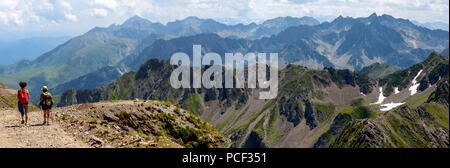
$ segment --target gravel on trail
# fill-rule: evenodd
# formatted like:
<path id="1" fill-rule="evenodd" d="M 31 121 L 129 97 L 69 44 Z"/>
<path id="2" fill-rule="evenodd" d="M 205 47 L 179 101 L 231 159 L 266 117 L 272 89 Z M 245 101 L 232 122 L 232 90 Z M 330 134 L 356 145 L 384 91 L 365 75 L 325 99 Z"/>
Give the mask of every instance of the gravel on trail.
<path id="1" fill-rule="evenodd" d="M 29 112 L 28 127 L 21 124 L 20 114 L 17 110 L 11 109 L 0 109 L 0 148 L 87 148 L 91 147 L 91 146 L 77 139 L 70 134 L 64 131 L 62 127 L 56 122 L 49 125 L 43 125 L 43 112 L 39 110 L 40 111 Z"/>

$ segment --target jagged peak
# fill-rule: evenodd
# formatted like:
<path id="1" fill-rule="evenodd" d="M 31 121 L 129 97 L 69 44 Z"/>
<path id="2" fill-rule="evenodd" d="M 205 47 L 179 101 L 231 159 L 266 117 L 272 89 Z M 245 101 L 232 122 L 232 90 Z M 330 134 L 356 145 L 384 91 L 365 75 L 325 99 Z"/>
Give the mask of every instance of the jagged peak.
<path id="1" fill-rule="evenodd" d="M 148 20 L 137 15 L 134 15 L 134 16 L 127 19 L 122 25 L 112 24 L 107 27 L 95 27 L 88 31 L 88 33 L 91 32 L 99 32 L 110 31 L 122 28 L 123 27 L 134 27 L 140 25 L 144 25 L 144 27 L 150 24 L 152 24 L 152 22 Z"/>
<path id="2" fill-rule="evenodd" d="M 344 17 L 341 15 L 338 16 L 338 17 L 334 19 L 331 23 L 339 23 L 352 18 L 348 17 Z"/>
<path id="3" fill-rule="evenodd" d="M 148 20 L 137 15 L 135 15 L 126 20 L 129 21 L 135 21 L 144 20 Z"/>
<path id="4" fill-rule="evenodd" d="M 369 20 L 369 24 L 378 23 L 380 22 L 381 16 L 380 17 L 376 15 L 378 14 L 374 13 L 370 15 L 367 19 Z"/>
<path id="5" fill-rule="evenodd" d="M 375 12 L 373 13 L 368 17 L 370 18 L 374 18 L 378 17 L 376 13 Z"/>
<path id="6" fill-rule="evenodd" d="M 383 14 L 382 16 L 381 14 L 381 17 L 385 18 L 396 19 L 392 16 L 387 14 Z"/>
<path id="7" fill-rule="evenodd" d="M 137 24 L 148 23 L 152 23 L 152 22 L 148 20 L 137 15 L 133 15 L 135 16 L 131 17 L 124 22 L 121 26 L 133 25 Z"/>
<path id="8" fill-rule="evenodd" d="M 194 22 L 205 21 L 205 19 L 202 19 L 196 16 L 189 16 L 183 19 L 178 21 L 178 20 L 174 22 Z"/>

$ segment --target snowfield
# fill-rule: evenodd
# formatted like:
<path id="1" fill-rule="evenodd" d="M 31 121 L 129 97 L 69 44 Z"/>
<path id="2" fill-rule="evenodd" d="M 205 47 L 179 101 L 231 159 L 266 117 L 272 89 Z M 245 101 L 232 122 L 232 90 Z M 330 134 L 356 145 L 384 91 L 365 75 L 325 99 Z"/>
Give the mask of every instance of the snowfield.
<path id="1" fill-rule="evenodd" d="M 417 93 L 417 88 L 419 87 L 420 83 L 417 83 L 417 79 L 419 75 L 420 75 L 423 70 L 420 70 L 416 76 L 414 78 L 412 82 L 413 85 L 409 88 L 409 91 L 412 91 L 410 92 L 411 94 L 409 95 L 413 95 Z"/>
<path id="2" fill-rule="evenodd" d="M 383 111 L 388 111 L 394 108 L 404 104 L 405 103 L 396 103 L 390 102 L 392 103 L 382 104 L 381 107 L 384 107 L 379 110 Z"/>
<path id="3" fill-rule="evenodd" d="M 383 102 L 386 97 L 384 97 L 382 89 L 382 87 L 380 87 L 379 90 L 380 92 L 379 97 L 377 102 L 373 103 L 370 104 L 379 104 L 383 103 Z"/>
<path id="4" fill-rule="evenodd" d="M 398 87 L 395 87 L 394 90 L 394 94 L 396 94 L 400 93 L 400 90 L 399 92 Z"/>

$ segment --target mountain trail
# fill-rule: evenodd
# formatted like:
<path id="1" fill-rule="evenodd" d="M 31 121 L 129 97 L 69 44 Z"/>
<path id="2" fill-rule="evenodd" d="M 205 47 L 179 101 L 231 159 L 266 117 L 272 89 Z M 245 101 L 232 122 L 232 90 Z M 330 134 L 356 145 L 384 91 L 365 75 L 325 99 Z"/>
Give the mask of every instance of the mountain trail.
<path id="1" fill-rule="evenodd" d="M 0 148 L 87 148 L 91 146 L 81 141 L 76 139 L 68 133 L 64 131 L 60 125 L 56 122 L 49 125 L 42 125 L 43 121 L 43 115 L 42 111 L 29 112 L 29 118 L 28 122 L 29 126 L 25 126 L 20 123 L 20 114 L 17 110 L 11 109 L 2 109 L 0 112 Z"/>

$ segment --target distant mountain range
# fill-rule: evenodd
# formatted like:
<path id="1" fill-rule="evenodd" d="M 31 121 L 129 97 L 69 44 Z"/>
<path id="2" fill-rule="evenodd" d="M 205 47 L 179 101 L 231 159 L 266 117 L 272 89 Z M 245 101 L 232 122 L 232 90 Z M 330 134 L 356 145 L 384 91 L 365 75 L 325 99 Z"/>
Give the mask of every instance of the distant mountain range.
<path id="1" fill-rule="evenodd" d="M 5 65 L 12 64 L 17 62 L 23 59 L 32 59 L 37 57 L 53 49 L 57 46 L 61 44 L 70 39 L 70 37 L 66 36 L 64 37 L 42 37 L 28 38 L 19 40 L 11 41 L 4 41 L 0 40 L 0 60 L 1 58 L 0 66 Z"/>
<path id="2" fill-rule="evenodd" d="M 169 22 L 165 25 L 159 23 L 155 23 L 137 16 L 133 16 L 121 25 L 116 25 L 114 24 L 106 28 L 96 27 L 88 32 L 111 32 L 118 37 L 137 38 L 142 38 L 151 34 L 161 35 L 165 39 L 184 36 L 190 36 L 205 33 L 212 33 L 217 34 L 222 37 L 253 39 L 257 39 L 276 34 L 289 27 L 303 25 L 318 25 L 320 22 L 311 17 L 304 17 L 300 18 L 290 17 L 280 17 L 268 20 L 260 24 L 255 24 L 255 23 L 244 25 L 245 24 L 227 25 L 211 19 L 202 19 L 192 16 L 179 21 Z"/>
<path id="3" fill-rule="evenodd" d="M 189 17 L 183 20 L 168 23 L 166 26 L 159 23 L 153 23 L 145 19 L 136 16 L 129 19 L 120 25 L 112 25 L 106 28 L 101 28 L 97 27 L 80 36 L 71 39 L 63 44 L 33 60 L 26 60 L 10 65 L 0 66 L 0 80 L 12 88 L 17 88 L 17 82 L 22 80 L 29 81 L 31 93 L 39 93 L 41 85 L 46 85 L 52 88 L 71 81 L 89 73 L 100 70 L 106 66 L 117 66 L 119 62 L 123 61 L 125 57 L 139 54 L 139 52 L 152 44 L 154 40 L 161 39 L 170 39 L 182 36 L 193 35 L 199 33 L 214 33 L 221 34 L 225 37 L 232 37 L 239 38 L 243 37 L 251 39 L 269 36 L 277 33 L 289 27 L 304 24 L 312 25 L 319 24 L 319 22 L 309 17 L 299 18 L 293 18 L 289 17 L 272 19 L 261 24 L 237 25 L 232 26 L 223 24 L 210 19 L 200 19 L 196 17 Z M 112 76 L 107 78 L 112 80 Z M 97 86 L 101 85 L 101 81 Z"/>
<path id="4" fill-rule="evenodd" d="M 441 22 L 432 22 L 420 23 L 416 21 L 412 21 L 414 24 L 422 26 L 432 30 L 439 29 L 447 31 L 449 30 L 449 24 Z"/>
<path id="5" fill-rule="evenodd" d="M 137 55 L 133 55 L 122 61 L 133 70 L 137 69 L 143 61 L 153 58 L 164 59 L 169 59 L 171 55 L 176 52 L 183 52 L 191 54 L 192 44 L 201 44 L 204 48 L 205 52 L 214 52 L 224 55 L 225 52 L 274 52 L 279 53 L 281 65 L 283 67 L 288 64 L 296 64 L 306 66 L 312 68 L 322 68 L 326 66 L 332 66 L 345 69 L 358 70 L 374 63 L 388 63 L 398 68 L 403 68 L 408 67 L 425 59 L 426 56 L 433 51 L 442 52 L 448 50 L 448 31 L 436 30 L 430 30 L 413 24 L 407 20 L 401 19 L 396 19 L 388 15 L 377 16 L 373 14 L 366 18 L 347 18 L 339 17 L 329 23 L 328 22 L 313 26 L 302 25 L 298 26 L 290 27 L 276 35 L 256 40 L 223 38 L 215 34 L 203 34 L 177 38 L 169 40 L 158 40 Z"/>
<path id="6" fill-rule="evenodd" d="M 103 68 L 96 71 L 92 72 L 70 81 L 59 85 L 58 86 L 51 89 L 51 92 L 56 93 L 61 93 L 71 88 L 82 89 L 88 89 L 103 85 L 110 81 L 112 81 L 116 79 L 122 75 L 125 71 L 122 69 L 116 67 L 108 66 Z"/>
<path id="7" fill-rule="evenodd" d="M 82 35 L 74 38 L 33 60 L 24 60 L 18 63 L 0 67 L 0 81 L 13 88 L 17 88 L 17 82 L 22 80 L 30 82 L 30 91 L 36 94 L 40 92 L 40 88 L 43 84 L 56 89 L 58 95 L 63 90 L 72 87 L 79 89 L 85 89 L 81 86 L 95 87 L 108 82 L 117 77 L 117 73 L 101 72 L 104 67 L 115 67 L 124 71 L 137 70 L 146 61 L 153 58 L 168 60 L 174 52 L 185 52 L 191 55 L 193 44 L 200 44 L 205 52 L 215 52 L 222 55 L 226 52 L 275 52 L 280 54 L 280 67 L 284 67 L 290 64 L 302 65 L 311 68 L 333 67 L 341 69 L 359 70 L 374 63 L 388 63 L 397 68 L 405 68 L 424 60 L 428 54 L 434 51 L 448 53 L 448 31 L 432 30 L 415 25 L 407 20 L 394 18 L 388 15 L 379 16 L 373 14 L 368 17 L 362 18 L 349 18 L 339 17 L 331 22 L 320 23 L 315 19 L 308 17 L 299 18 L 283 17 L 268 20 L 260 24 L 246 24 L 228 25 L 217 22 L 211 19 L 203 19 L 192 17 L 163 24 L 152 22 L 136 16 L 129 19 L 120 25 L 114 25 L 104 28 L 97 27 Z M 85 80 L 92 78 L 84 76 L 94 72 L 112 75 L 102 78 L 106 81 L 91 85 L 74 83 L 94 82 Z"/>

